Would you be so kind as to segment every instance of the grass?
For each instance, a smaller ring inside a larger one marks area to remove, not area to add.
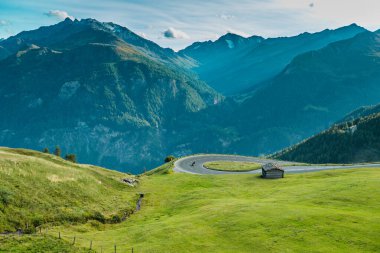
[[[286,175],[282,180],[264,180],[254,175],[206,175],[172,174],[144,176],[139,190],[146,193],[141,210],[124,223],[113,225],[105,225],[95,228],[90,224],[78,226],[68,225],[54,228],[51,232],[55,234],[61,230],[68,236],[79,235],[86,239],[84,247],[91,239],[111,251],[114,244],[128,244],[124,247],[134,246],[135,252],[343,252],[377,252],[380,248],[378,237],[380,228],[380,169],[361,169],[357,170],[324,171],[315,173]]]
[[[85,223],[67,221],[60,224],[52,224],[46,237],[23,236],[18,238],[8,236],[0,241],[0,252],[50,252],[82,252],[93,240],[93,249],[100,253],[100,247],[106,252],[112,252],[116,243],[119,252],[128,252],[132,246],[135,252],[305,252],[378,252],[380,248],[378,237],[380,233],[380,169],[336,170],[302,174],[287,174],[283,180],[264,180],[255,175],[198,175],[171,173],[172,163],[168,163],[153,171],[139,177],[140,185],[136,188],[128,187],[120,183],[121,174],[103,169],[81,165],[68,165],[67,170],[59,174],[59,178],[72,177],[77,178],[72,188],[66,188],[66,194],[76,194],[62,200],[52,197],[52,191],[59,191],[62,187],[54,188],[55,183],[46,181],[47,175],[56,171],[55,166],[66,166],[66,162],[53,156],[42,154],[23,155],[1,149],[1,187],[8,182],[2,179],[4,175],[20,184],[28,184],[33,175],[45,176],[38,184],[43,184],[39,198],[33,198],[33,193],[23,186],[22,190],[13,192],[10,204],[22,194],[36,202],[46,206],[46,202],[53,206],[51,211],[60,212],[60,206],[67,201],[78,210],[103,210],[105,214],[111,214],[125,208],[125,202],[119,200],[132,200],[139,191],[145,193],[141,210],[135,213],[122,223],[111,224],[90,220]],[[82,172],[93,181],[91,174],[100,173],[96,179],[106,182],[110,181],[105,189],[94,191],[86,180],[78,181]],[[13,211],[23,214],[35,209],[43,216],[52,214],[39,207],[31,208],[29,201],[24,205],[14,206]],[[1,221],[11,219],[14,213],[0,211]],[[73,248],[70,244],[75,235],[77,239],[76,245],[83,248]],[[3,164],[16,162],[17,166],[7,167]],[[55,239],[60,231],[63,240]],[[34,168],[28,170],[27,162]],[[84,182],[85,188],[79,188]]]
[[[257,163],[251,162],[244,162],[224,161],[215,161],[211,162],[208,162],[203,165],[204,166],[209,169],[213,170],[224,171],[238,172],[249,171],[260,169],[262,168],[262,165]]]
[[[27,236],[0,236],[0,253],[22,252],[35,253],[42,253],[40,252],[49,253],[89,253],[94,252],[87,249],[76,247],[69,243],[63,240],[60,240],[51,236],[33,236],[29,235]]]
[[[7,231],[11,232],[20,229],[27,233],[35,231],[36,227],[43,226],[48,223],[59,224],[68,222],[73,223],[82,223],[94,219],[104,222],[117,222],[123,215],[130,214],[134,209],[137,196],[136,189],[123,183],[121,179],[129,176],[125,174],[88,165],[81,165],[68,162],[56,156],[28,150],[0,148],[0,233]]]

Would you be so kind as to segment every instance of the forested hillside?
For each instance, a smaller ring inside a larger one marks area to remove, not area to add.
[[[370,162],[376,162],[380,161],[380,113],[376,113],[368,116],[360,117],[351,121],[347,121],[334,126],[328,130],[321,133],[301,143],[276,154],[273,156],[276,158],[293,161],[312,163],[347,163]]]

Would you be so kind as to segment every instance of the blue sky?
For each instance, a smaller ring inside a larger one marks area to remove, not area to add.
[[[257,35],[268,37],[291,36],[307,31],[314,32],[329,28],[335,28],[354,23],[358,24],[372,30],[380,29],[380,0],[240,0],[85,0],[0,0],[0,38],[6,38],[25,30],[35,29],[42,26],[55,24],[66,17],[75,18],[93,18],[103,21],[110,21],[127,27],[137,33],[165,47],[170,47],[176,50],[183,48],[195,41],[214,40],[227,32],[233,32],[244,36]]]

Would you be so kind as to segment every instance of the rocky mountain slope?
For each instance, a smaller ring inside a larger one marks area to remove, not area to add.
[[[0,43],[11,54],[0,62],[0,109],[0,144],[8,146],[25,147],[38,149],[59,145],[65,150],[77,153],[81,162],[92,162],[123,170],[123,166],[141,171],[140,165],[144,162],[145,166],[159,163],[168,152],[163,134],[165,124],[179,115],[201,110],[222,100],[221,96],[194,75],[181,67],[186,61],[174,53],[140,37],[126,29],[110,23],[103,23],[93,20],[72,21],[67,19],[57,25],[19,34]]]
[[[230,98],[216,107],[210,108],[198,113],[191,123],[193,127],[192,134],[182,134],[186,137],[177,145],[178,149],[183,149],[195,152],[211,152],[234,153],[252,155],[269,154],[294,144],[319,132],[325,130],[348,113],[361,106],[378,103],[380,99],[380,60],[379,56],[380,46],[380,32],[365,32],[350,39],[333,43],[322,49],[306,53],[296,57],[279,75],[262,85],[259,89],[232,99]],[[201,143],[204,138],[209,138],[206,143],[197,148],[195,143]],[[202,126],[200,122],[207,121],[207,127]],[[200,129],[196,134],[194,129]]]
[[[292,144],[327,128],[348,113],[361,106],[378,103],[380,99],[380,31],[361,33],[353,38],[333,43],[323,49],[306,53],[297,57],[277,76],[260,89],[254,92],[244,100],[232,114],[230,121],[235,123],[238,134],[242,137],[235,147],[248,152],[254,150],[269,153]]]

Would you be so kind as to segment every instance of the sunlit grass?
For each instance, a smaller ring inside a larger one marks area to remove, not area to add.
[[[141,210],[124,223],[113,225],[104,225],[96,228],[90,225],[56,227],[52,233],[63,231],[66,236],[81,235],[85,247],[89,240],[97,241],[99,245],[111,250],[114,244],[127,244],[134,247],[137,252],[295,252],[376,252],[380,247],[378,236],[380,230],[380,169],[361,169],[359,170],[341,170],[292,175],[280,180],[264,180],[254,175],[200,175],[179,174],[157,175],[143,177],[140,191],[146,193]]]
[[[202,165],[209,169],[223,171],[241,172],[246,171],[250,171],[260,169],[262,168],[262,165],[257,163],[251,162],[244,162],[224,161],[215,161],[211,162],[208,162]]]

